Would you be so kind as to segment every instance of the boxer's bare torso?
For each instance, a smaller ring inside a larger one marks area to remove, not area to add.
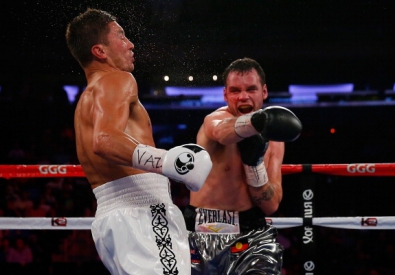
[[[137,92],[137,85],[134,78],[130,73],[118,71],[95,71],[88,74],[88,84],[86,89],[82,94],[77,105],[74,118],[76,139],[77,153],[80,163],[87,178],[93,188],[97,187],[107,182],[131,175],[141,173],[145,172],[131,167],[132,161],[132,156],[135,145],[133,139],[148,145],[154,146],[151,123],[148,114],[138,99]],[[108,144],[100,147],[102,151],[97,151],[97,143]],[[106,123],[112,123],[116,122],[116,127],[107,127]],[[107,118],[102,116],[104,108],[106,111]],[[112,142],[116,140],[124,140],[121,142]],[[119,107],[114,109],[114,105]],[[102,157],[105,153],[106,158]]]

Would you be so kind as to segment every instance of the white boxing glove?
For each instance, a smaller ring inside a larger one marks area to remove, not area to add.
[[[167,151],[162,149],[158,149],[147,145],[138,144],[136,147],[133,154],[133,167],[143,170],[156,173],[161,174],[179,182],[183,182],[189,190],[197,192],[196,191],[200,190],[212,168],[212,164],[211,159],[207,151],[202,147],[196,144],[187,144],[175,147]]]

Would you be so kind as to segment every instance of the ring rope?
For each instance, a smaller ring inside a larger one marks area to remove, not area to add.
[[[69,217],[26,218],[18,217],[2,217],[0,220],[0,230],[11,229],[41,230],[45,229],[52,230],[89,230],[94,219],[94,217],[79,218]],[[366,217],[360,216],[354,217],[318,217],[312,218],[312,224],[318,226],[345,229],[357,229],[361,230],[382,229],[395,229],[395,216]],[[279,228],[287,228],[303,226],[303,218],[293,217],[288,218],[280,217],[273,217],[269,218],[266,218],[267,223]]]
[[[299,173],[306,171],[323,174],[343,176],[395,176],[395,163],[352,163],[350,164],[287,164],[283,165],[281,170],[283,175]],[[0,178],[10,179],[11,178],[34,178],[57,177],[86,177],[80,165],[0,165]]]
[[[0,230],[9,229],[17,229],[34,230],[38,229],[43,230],[43,229],[56,230],[76,230],[78,229],[83,230],[90,229],[93,221],[95,217],[83,218],[70,218],[62,217],[34,218],[12,217],[2,217],[0,220]]]

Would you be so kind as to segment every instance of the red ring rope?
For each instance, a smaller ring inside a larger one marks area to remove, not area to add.
[[[310,168],[311,172],[324,174],[344,176],[395,176],[395,163],[356,163],[352,164],[318,164],[304,165],[300,164],[292,165],[288,164],[282,165],[282,171],[283,175],[299,173],[303,172],[305,166],[306,167]],[[0,165],[0,178],[21,178],[66,177],[86,177],[80,165]]]

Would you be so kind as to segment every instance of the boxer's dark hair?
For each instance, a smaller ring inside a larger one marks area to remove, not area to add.
[[[244,73],[249,72],[253,69],[255,69],[260,77],[260,81],[262,85],[266,84],[266,77],[264,71],[260,65],[256,60],[249,58],[245,57],[245,58],[235,60],[225,69],[222,76],[225,87],[227,84],[227,78],[230,72],[239,72],[243,74]]]
[[[71,53],[81,65],[83,67],[93,61],[93,56],[91,52],[92,47],[97,44],[101,44],[108,45],[107,35],[110,31],[109,24],[111,22],[116,21],[116,17],[105,11],[88,8],[85,12],[74,18],[68,25],[66,31],[66,39],[67,45]]]

